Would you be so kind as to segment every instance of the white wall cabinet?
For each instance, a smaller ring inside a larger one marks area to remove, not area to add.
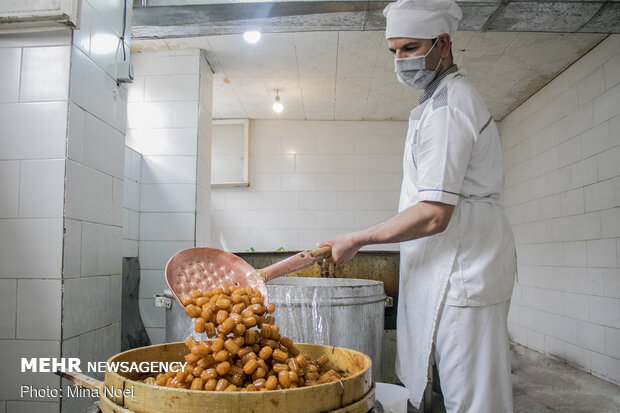
[[[81,0],[3,0],[0,4],[0,33],[16,32],[21,31],[29,31],[48,30],[58,28],[69,28],[73,29],[79,27],[79,15],[81,4]]]

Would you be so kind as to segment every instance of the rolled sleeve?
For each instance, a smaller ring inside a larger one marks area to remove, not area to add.
[[[453,205],[457,204],[474,145],[475,130],[470,119],[462,112],[454,108],[445,106],[429,113],[426,119],[421,120],[419,148],[417,148],[418,194],[418,199],[422,201],[435,201]]]

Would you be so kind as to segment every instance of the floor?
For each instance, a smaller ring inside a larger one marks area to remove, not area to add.
[[[551,359],[537,352],[516,344],[512,346],[513,352],[512,373],[513,385],[514,413],[620,413],[620,387],[591,375],[568,365],[562,362]],[[432,413],[446,413],[441,395],[434,393]],[[407,413],[416,413],[421,412],[409,404]]]

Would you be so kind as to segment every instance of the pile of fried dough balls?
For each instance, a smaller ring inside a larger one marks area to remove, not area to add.
[[[325,369],[328,358],[325,354],[313,361],[306,358],[289,338],[281,336],[272,314],[275,310],[272,304],[265,306],[261,292],[248,287],[230,287],[222,285],[207,291],[193,291],[180,297],[188,316],[194,319],[194,328],[197,333],[205,333],[209,341],[196,341],[191,335],[184,341],[190,351],[185,357],[186,364],[185,368],[146,378],[145,383],[158,386],[211,391],[263,391],[310,386],[339,380],[343,377],[332,369]]]

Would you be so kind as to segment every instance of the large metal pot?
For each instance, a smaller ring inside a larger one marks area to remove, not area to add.
[[[384,318],[385,296],[382,282],[372,280],[302,277],[284,277],[267,282],[270,301],[276,306],[275,318],[282,334],[297,342],[335,346],[356,350],[368,355],[373,360],[372,374],[375,381],[381,381],[381,359]],[[203,335],[194,332],[193,320],[187,316],[182,306],[172,299],[166,312],[166,342],[180,342],[190,335],[194,335],[196,339],[206,339]]]

